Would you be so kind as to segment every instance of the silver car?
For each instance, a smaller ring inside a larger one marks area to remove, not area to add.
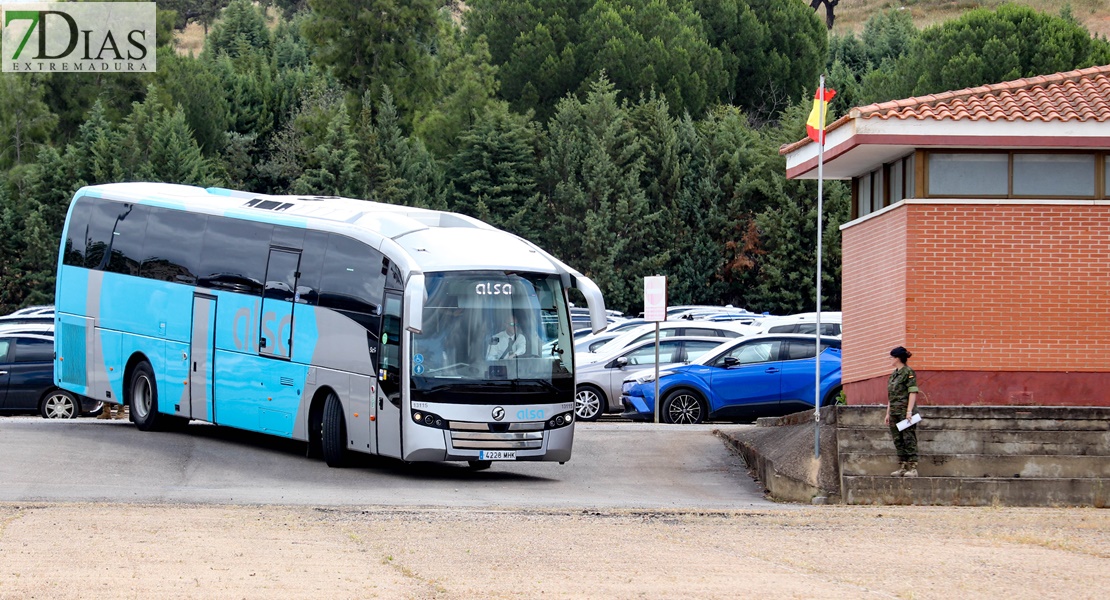
[[[654,365],[656,359],[655,338],[635,343],[620,349],[595,362],[577,365],[576,370],[576,392],[575,412],[578,419],[584,421],[595,421],[605,412],[617,412],[621,410],[621,388],[624,378],[630,374]],[[717,347],[736,340],[717,337],[693,336],[662,337],[659,346],[660,369],[688,363]]]

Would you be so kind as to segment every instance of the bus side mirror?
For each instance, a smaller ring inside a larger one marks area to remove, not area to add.
[[[409,276],[404,293],[404,306],[403,310],[404,328],[413,333],[422,333],[422,320],[425,296],[425,278],[423,273],[413,273]]]

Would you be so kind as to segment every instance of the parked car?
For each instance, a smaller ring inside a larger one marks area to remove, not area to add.
[[[799,333],[812,335],[816,333],[816,313],[812,312],[786,316],[768,317],[760,320],[756,325],[759,329],[759,333]],[[821,312],[821,335],[840,336],[842,331],[842,313],[838,311]]]
[[[33,322],[29,323],[15,322],[0,322],[0,334],[5,334],[9,335],[14,334],[25,333],[43,335],[52,337],[54,334],[54,322],[45,323]]]
[[[795,334],[766,334],[744,338],[722,346],[689,365],[669,368],[659,374],[659,395],[662,399],[660,421],[668,423],[699,423],[705,420],[748,420],[768,416],[777,416],[814,408],[816,342],[814,337]],[[622,416],[635,420],[654,420],[655,402],[655,380],[653,372],[639,372],[622,383]],[[835,402],[841,388],[841,351],[839,338],[822,337],[820,395],[822,406]]]
[[[33,306],[20,309],[8,315],[0,316],[0,326],[11,324],[48,324],[53,325],[54,321],[54,306]]]
[[[55,312],[55,307],[52,305],[38,305],[34,306],[25,307],[12,312],[9,316],[46,316],[53,317]]]
[[[101,409],[101,403],[57,388],[54,384],[54,337],[51,333],[0,332],[0,413],[37,412],[45,418],[75,418],[82,414],[94,414]]]
[[[668,321],[659,323],[660,337],[685,336],[694,336],[727,338],[736,338],[755,333],[757,328],[735,322],[681,321]],[[598,361],[622,348],[634,343],[655,338],[655,323],[650,323],[629,330],[614,338],[591,353],[575,353],[576,364],[584,364]]]
[[[603,413],[620,411],[621,405],[620,401],[622,382],[629,374],[643,369],[647,365],[654,367],[656,356],[656,344],[654,338],[633,344],[607,356],[604,360],[578,366],[576,370],[576,392],[575,412],[578,419],[586,421],[596,421]],[[660,369],[689,363],[726,342],[722,337],[667,337],[659,342]]]
[[[680,313],[669,314],[667,320],[736,320],[741,321],[745,324],[749,324],[766,316],[757,313],[753,313],[745,309],[728,307],[703,307],[690,309]]]
[[[613,333],[604,332],[585,337],[579,340],[575,340],[574,347],[574,352],[594,352],[594,351],[619,335],[619,333]]]

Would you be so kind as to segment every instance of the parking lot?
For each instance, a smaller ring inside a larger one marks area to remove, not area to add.
[[[0,598],[148,597],[335,598],[738,598],[1097,598],[1110,554],[1110,513],[1093,509],[972,509],[912,507],[813,507],[769,502],[713,432],[717,425],[673,426],[606,421],[579,425],[574,458],[566,465],[542,463],[497,464],[490,471],[472,472],[456,465],[406,465],[367,459],[350,469],[333,469],[302,457],[297,444],[198,424],[181,433],[141,433],[127,422],[0,417],[0,565]]]

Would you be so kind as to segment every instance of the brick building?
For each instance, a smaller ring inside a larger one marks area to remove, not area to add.
[[[911,362],[930,405],[983,405],[1110,406],[1110,65],[855,108],[829,125],[825,150],[824,177],[852,181],[852,220],[843,226],[843,382],[849,404],[883,404],[890,370],[889,348],[903,344],[915,354]],[[817,146],[807,139],[784,147],[788,178],[817,178]]]

